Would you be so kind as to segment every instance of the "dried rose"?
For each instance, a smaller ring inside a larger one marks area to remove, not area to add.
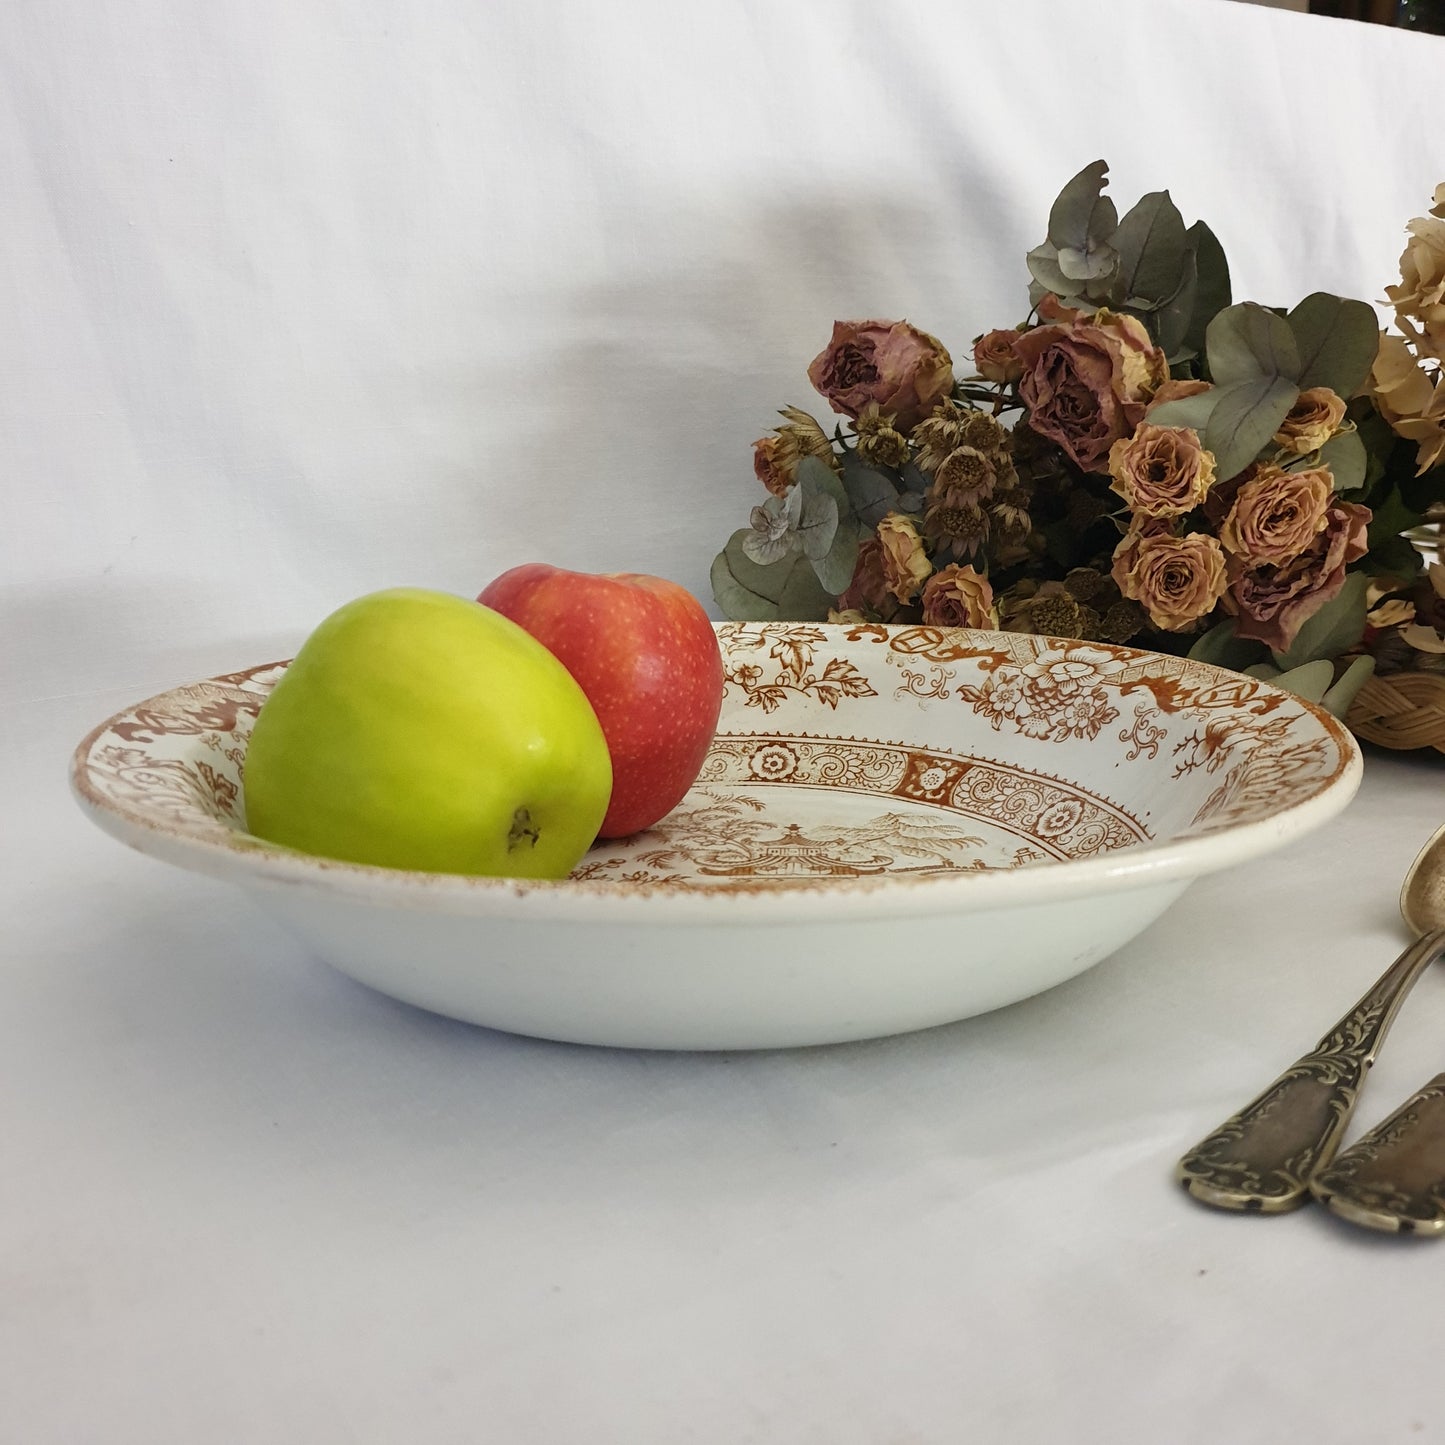
[[[1056,294],[1047,291],[1040,299],[1036,309],[1038,315],[1046,323],[1071,323],[1090,313],[1065,305]]]
[[[791,488],[795,478],[797,458],[793,458],[789,467],[785,449],[779,437],[773,433],[754,442],[754,470],[757,478],[771,494],[781,497]]]
[[[1149,405],[1149,411],[1157,406],[1207,392],[1213,389],[1212,384],[1206,381],[1195,379],[1171,379],[1164,381],[1154,392]]]
[[[867,619],[864,613],[860,609],[854,608],[840,610],[830,609],[826,620],[831,624],[859,625],[866,623]]]
[[[1260,463],[1252,463],[1234,477],[1221,481],[1217,480],[1207,496],[1202,508],[1204,516],[1217,533],[1233,506],[1239,491],[1263,469]]]
[[[1014,346],[1025,368],[1019,383],[1019,394],[1028,408],[1031,429],[1057,443],[1077,466],[1086,471],[1103,470],[1112,443],[1132,433],[1143,416],[1147,399],[1168,374],[1162,354],[1150,343],[1147,332],[1135,318],[1100,312],[1108,324],[1045,325],[1021,334]]]
[[[1401,638],[1415,650],[1431,654],[1445,654],[1445,638],[1436,629],[1413,623],[1401,629]]]
[[[1409,223],[1407,230],[1411,238],[1400,260],[1401,285],[1386,288],[1386,293],[1395,307],[1397,323],[1423,356],[1445,359],[1445,217],[1418,217]]]
[[[899,603],[907,603],[915,597],[932,570],[922,538],[914,521],[904,514],[894,512],[886,515],[877,525],[877,537],[882,549],[882,567],[888,590]]]
[[[896,605],[890,595],[884,571],[882,545],[875,536],[865,538],[860,544],[855,563],[853,575],[848,586],[838,600],[840,610],[847,612],[860,612],[874,616],[882,616],[885,620],[896,611]]]
[[[1116,441],[1110,449],[1108,467],[1113,480],[1110,489],[1120,495],[1135,513],[1157,517],[1185,515],[1203,502],[1216,476],[1214,455],[1203,448],[1195,429],[1158,426],[1143,422],[1131,437]]]
[[[1224,594],[1226,583],[1225,557],[1217,539],[1206,533],[1195,533],[1180,537],[1168,535],[1140,536],[1133,546],[1131,564],[1119,584],[1125,597],[1141,604],[1154,626],[1167,631],[1185,630],[1209,613]],[[1129,544],[1127,537],[1120,550]]]
[[[1161,537],[1174,537],[1176,533],[1171,518],[1135,517],[1130,529],[1117,546],[1112,556],[1111,578],[1123,597],[1129,596],[1125,581],[1136,565],[1139,547],[1144,541]]]
[[[1415,604],[1407,598],[1392,598],[1381,602],[1367,613],[1366,621],[1369,626],[1378,630],[1414,621],[1416,614]]]
[[[1345,400],[1328,387],[1313,387],[1302,391],[1272,439],[1283,451],[1302,456],[1321,447],[1339,428],[1345,414],[1346,406]]]
[[[1433,383],[1429,374],[1421,368],[1403,338],[1382,332],[1380,345],[1370,378],[1371,395],[1379,411],[1397,434],[1417,442],[1417,476],[1428,470],[1445,454],[1445,368]]]
[[[829,439],[817,421],[809,414],[795,407],[784,407],[780,412],[787,420],[773,434],[753,442],[755,475],[772,494],[782,497],[792,485],[801,459],[810,456],[817,457],[836,471],[840,465]]]
[[[941,342],[905,322],[867,321],[835,322],[831,342],[810,364],[808,378],[836,411],[855,419],[871,401],[894,416],[896,426],[906,432],[952,390],[954,382],[951,358]]]
[[[1332,476],[1326,467],[1288,473],[1275,467],[1262,467],[1254,477],[1239,489],[1232,507],[1219,528],[1220,539],[1226,549],[1251,568],[1267,563],[1282,568],[1304,553],[1326,525],[1326,515],[1334,494]]]
[[[1093,324],[1114,338],[1119,351],[1123,401],[1144,406],[1170,378],[1167,360],[1163,351],[1155,345],[1144,323],[1134,316],[1102,308],[1093,315]]]
[[[996,628],[998,623],[991,584],[972,567],[949,564],[929,578],[922,591],[923,620],[927,625],[975,628]]]
[[[1282,568],[1270,565],[1249,568],[1238,558],[1231,559],[1229,589],[1222,600],[1225,610],[1235,616],[1235,632],[1238,637],[1259,640],[1278,653],[1288,650],[1305,621],[1343,589],[1346,565],[1364,555],[1368,548],[1367,529],[1372,513],[1365,507],[1335,500],[1327,510],[1325,527],[1315,536],[1307,552]]]
[[[980,376],[990,381],[1001,384],[1017,381],[1022,374],[1023,365],[1014,349],[1014,343],[1020,334],[1016,329],[994,329],[982,335],[974,344],[973,354],[975,366]]]

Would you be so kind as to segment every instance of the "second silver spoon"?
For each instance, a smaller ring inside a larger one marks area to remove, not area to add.
[[[1445,828],[1439,829],[1426,844],[1408,871],[1400,898],[1401,913],[1410,928],[1419,935],[1341,1021],[1267,1089],[1187,1153],[1178,1166],[1177,1177],[1192,1196],[1214,1207],[1272,1213],[1294,1209],[1308,1200],[1311,1180],[1333,1160],[1355,1104],[1361,1084],[1410,988],[1431,963],[1445,952]],[[1322,1201],[1355,1222],[1390,1227],[1352,1213],[1344,1179],[1335,1190],[1321,1192]]]

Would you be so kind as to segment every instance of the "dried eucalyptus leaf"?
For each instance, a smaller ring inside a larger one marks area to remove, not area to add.
[[[1112,243],[1119,255],[1119,286],[1124,296],[1159,304],[1178,293],[1189,245],[1182,216],[1166,190],[1146,194],[1121,219]]]
[[[1344,398],[1351,397],[1365,381],[1374,362],[1379,346],[1379,321],[1373,308],[1364,302],[1317,291],[1304,299],[1288,315],[1287,321],[1295,340],[1301,368],[1297,374],[1301,388],[1328,387]]]
[[[1056,248],[1046,242],[1027,253],[1026,264],[1036,284],[1041,288],[1040,298],[1031,298],[1035,304],[1046,291],[1062,296],[1072,292],[1072,283],[1060,268],[1059,254]]]
[[[1223,387],[1208,420],[1203,439],[1205,447],[1215,455],[1218,480],[1229,480],[1254,461],[1262,448],[1270,441],[1299,395],[1299,387],[1282,376],[1264,376]]]
[[[895,484],[885,473],[858,460],[852,453],[843,461],[842,484],[853,511],[860,520],[870,526],[875,525],[885,515],[896,507],[899,493]]]
[[[725,617],[735,621],[771,621],[778,617],[777,598],[781,594],[783,578],[777,571],[779,564],[767,566],[753,562],[744,551],[745,541],[756,534],[749,529],[740,529],[733,533],[725,547],[714,559],[710,574],[714,600]]]
[[[778,617],[783,620],[796,621],[824,621],[835,602],[835,595],[824,591],[813,565],[800,554],[788,564],[790,569],[778,600]]]
[[[1252,302],[1245,302],[1227,308],[1216,315],[1206,330],[1206,350],[1211,378],[1219,386],[1262,378],[1284,377],[1292,381],[1299,376],[1300,360],[1294,334],[1287,321],[1268,308]]]
[[[800,463],[797,474],[797,484],[805,499],[817,496],[826,496],[831,498],[835,504],[837,514],[840,519],[850,517],[854,509],[849,493],[843,481],[835,471],[820,459],[815,457],[806,457]]]
[[[1286,672],[1317,660],[1328,661],[1345,652],[1359,642],[1366,625],[1366,594],[1370,580],[1364,572],[1348,574],[1340,593],[1322,606],[1305,621],[1287,652],[1273,652],[1274,662]]]
[[[1147,419],[1150,424],[1179,428],[1192,428],[1202,436],[1223,392],[1219,387],[1212,390],[1160,404],[1149,409]]]
[[[797,548],[796,534],[789,533],[775,536],[756,529],[749,529],[744,535],[741,544],[742,551],[749,560],[761,566],[769,566],[785,558]]]
[[[851,582],[861,541],[871,531],[854,520],[839,523],[830,550],[824,556],[813,561],[814,570],[824,591],[835,597],[842,593]]]
[[[1117,214],[1112,201],[1101,194],[1108,181],[1108,162],[1100,159],[1086,166],[1066,183],[1051,207],[1047,234],[1048,242],[1059,251],[1069,248],[1079,251],[1089,251],[1092,242],[1107,241],[1117,228]]]
[[[804,496],[797,533],[804,555],[813,562],[827,555],[838,529],[839,517],[837,504],[831,496],[820,491]]]
[[[1405,536],[1389,536],[1371,546],[1369,554],[1370,571],[1373,576],[1390,578],[1401,584],[1406,584],[1418,578],[1424,570],[1425,560],[1418,549]]]
[[[802,487],[795,484],[781,501],[782,515],[786,520],[787,531],[796,531],[800,527],[805,493]]]
[[[1184,339],[1184,347],[1198,354],[1204,354],[1207,327],[1217,314],[1230,305],[1232,297],[1229,269],[1223,248],[1210,228],[1202,221],[1198,221],[1187,231],[1193,247],[1197,280],[1193,310]]]
[[[1250,639],[1240,639],[1235,634],[1233,619],[1221,622],[1204,633],[1191,647],[1187,655],[1191,659],[1238,671],[1244,671],[1250,666],[1263,662],[1268,654],[1264,644]]]
[[[1320,702],[1333,681],[1334,671],[1332,661],[1325,659],[1319,659],[1281,672],[1272,679],[1274,685],[1312,702]]]
[[[1365,445],[1356,431],[1339,433],[1327,441],[1320,450],[1320,461],[1329,467],[1332,474],[1335,491],[1352,492],[1364,484],[1368,461]]]
[[[825,619],[832,600],[822,589],[811,564],[800,553],[767,566],[749,560],[743,548],[744,539],[753,534],[746,528],[733,533],[723,551],[714,560],[711,571],[712,592],[717,605],[727,618],[740,621],[817,620]]]
[[[913,492],[921,495],[927,492],[931,484],[931,478],[915,463],[911,461],[900,470],[900,491],[904,493]]]
[[[1340,677],[1320,700],[1321,705],[1335,717],[1343,721],[1355,698],[1374,672],[1377,661],[1371,656],[1361,656],[1353,659]]]
[[[1164,352],[1170,365],[1195,354],[1185,343],[1191,319],[1195,309],[1197,290],[1197,269],[1193,248],[1185,252],[1178,291],[1160,306],[1155,314],[1153,332],[1157,343]]]
[[[1373,547],[1418,525],[1423,518],[1406,504],[1397,486],[1392,486],[1383,497],[1376,498],[1372,506],[1373,513],[1368,532],[1369,542]]]
[[[1109,245],[1105,243],[1083,250],[1066,247],[1058,250],[1058,267],[1071,284],[1071,290],[1076,289],[1077,283],[1095,282],[1105,277],[1113,277],[1118,265],[1118,253]]]

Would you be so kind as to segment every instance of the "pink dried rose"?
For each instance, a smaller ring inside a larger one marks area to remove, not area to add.
[[[1173,520],[1168,518],[1135,517],[1128,532],[1117,546],[1112,557],[1111,578],[1120,591],[1127,597],[1126,580],[1136,564],[1139,546],[1145,541],[1160,537],[1174,537],[1176,533]]]
[[[1211,382],[1195,379],[1171,379],[1164,381],[1155,391],[1149,403],[1149,412],[1157,406],[1207,392],[1213,389]]]
[[[1159,388],[1169,380],[1169,367],[1164,352],[1154,344],[1144,323],[1134,316],[1102,308],[1094,313],[1092,323],[1114,338],[1119,350],[1123,400],[1132,406],[1145,407]]]
[[[922,591],[923,620],[927,625],[973,628],[996,628],[998,623],[991,584],[971,566],[949,564],[929,578]]]
[[[1180,536],[1158,533],[1125,538],[1116,552],[1115,576],[1125,597],[1142,605],[1154,626],[1166,631],[1185,631],[1209,613],[1223,595],[1227,584],[1225,557],[1217,539],[1206,532]],[[1120,569],[1120,552],[1128,555],[1127,567]]]
[[[973,354],[975,366],[980,376],[990,381],[1001,384],[1017,381],[1022,374],[1023,365],[1014,348],[1014,343],[1021,333],[1015,329],[994,329],[981,336],[974,344]]]
[[[1090,321],[1037,327],[1020,335],[1014,346],[1024,368],[1019,384],[1020,396],[1029,410],[1028,424],[1034,431],[1056,442],[1083,471],[1103,471],[1113,443],[1131,434],[1143,417],[1146,402],[1167,377],[1167,363],[1138,319],[1101,311]]]
[[[954,380],[951,356],[937,339],[906,322],[867,321],[835,321],[830,344],[810,363],[808,378],[836,411],[855,420],[869,403],[876,403],[880,411],[893,416],[895,426],[905,433],[953,390]]]
[[[1297,456],[1302,456],[1323,446],[1339,428],[1345,416],[1346,401],[1328,387],[1313,387],[1302,391],[1272,439],[1282,450]]]
[[[1224,520],[1229,513],[1240,490],[1260,473],[1262,465],[1256,462],[1250,464],[1234,477],[1221,481],[1217,480],[1206,498],[1202,509],[1205,518],[1217,534]]]
[[[781,439],[775,433],[754,441],[754,471],[757,478],[771,494],[781,497],[790,489],[794,481],[797,461],[796,456],[789,458]]]
[[[860,544],[855,563],[853,575],[848,586],[838,600],[840,611],[850,613],[856,612],[881,617],[885,620],[896,611],[896,605],[890,595],[883,565],[882,545],[876,537],[868,537]]]
[[[882,567],[888,590],[899,603],[908,603],[916,596],[932,571],[923,540],[914,521],[904,514],[894,512],[886,515],[877,525],[877,538],[882,550]]]
[[[1134,513],[1154,517],[1181,516],[1202,504],[1215,478],[1215,460],[1213,454],[1202,447],[1198,433],[1194,429],[1151,425],[1148,421],[1141,423],[1132,436],[1115,442],[1109,452],[1108,469],[1113,480],[1110,489],[1122,497]]]
[[[1249,567],[1269,564],[1282,568],[1304,553],[1326,525],[1326,516],[1334,495],[1332,474],[1324,467],[1291,472],[1268,466],[1261,468],[1252,479],[1238,489],[1233,505],[1218,529],[1223,546]]]
[[[1368,549],[1367,529],[1372,515],[1369,508],[1335,500],[1327,510],[1324,528],[1315,536],[1307,551],[1285,566],[1248,567],[1239,557],[1231,558],[1229,589],[1222,600],[1225,610],[1235,617],[1236,636],[1261,641],[1278,653],[1288,650],[1306,620],[1342,590],[1347,565],[1363,556]]]
[[[1041,297],[1036,309],[1039,318],[1046,323],[1072,323],[1085,316],[1091,314],[1078,308],[1066,306],[1053,292],[1047,292]]]
[[[783,496],[794,483],[800,462],[807,457],[817,457],[836,472],[840,466],[831,442],[815,418],[800,409],[790,406],[780,409],[786,421],[771,434],[754,442],[754,471],[759,481],[774,495]]]

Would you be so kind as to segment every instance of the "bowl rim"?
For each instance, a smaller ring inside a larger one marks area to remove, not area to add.
[[[832,879],[817,887],[780,889],[767,883],[715,889],[679,889],[668,885],[602,880],[531,880],[399,870],[306,854],[238,830],[203,836],[102,795],[89,778],[90,752],[115,724],[187,687],[237,678],[287,664],[277,662],[177,685],[114,713],[89,731],[72,753],[69,772],[71,791],[92,822],[136,850],[199,873],[247,886],[308,892],[316,898],[459,916],[534,918],[580,923],[741,924],[754,921],[820,923],[896,916],[972,912],[1064,901],[1093,893],[1172,884],[1181,887],[1193,879],[1256,858],[1326,823],[1344,809],[1357,791],[1364,770],[1360,748],[1346,727],[1321,707],[1261,680],[1251,681],[1315,721],[1337,752],[1335,768],[1308,796],[1254,820],[1229,823],[1191,837],[1152,841],[1081,859],[1051,860],[1023,868]],[[1089,642],[1125,660],[1169,656],[1146,650]],[[1190,663],[1227,681],[1240,675],[1204,662]],[[966,629],[947,629],[981,639],[1002,634]],[[1041,639],[1067,647],[1068,639]]]

